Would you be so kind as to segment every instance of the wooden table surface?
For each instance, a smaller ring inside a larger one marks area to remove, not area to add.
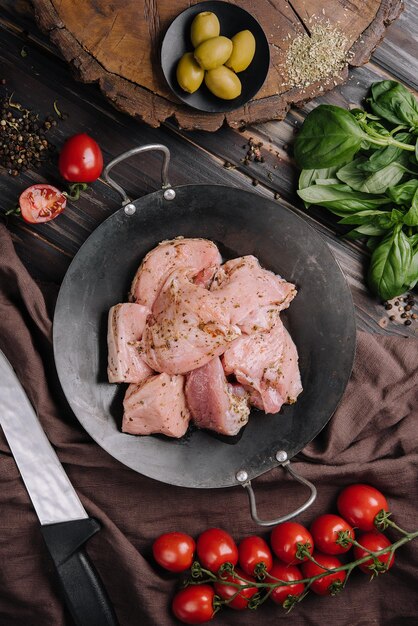
[[[122,152],[139,145],[150,143],[162,143],[168,146],[172,156],[170,179],[173,185],[209,183],[230,185],[253,191],[262,196],[276,199],[308,221],[325,239],[343,269],[352,290],[358,328],[370,332],[406,335],[417,335],[418,322],[409,326],[389,321],[389,312],[367,292],[364,277],[369,254],[363,244],[343,239],[336,218],[321,208],[313,207],[306,211],[296,194],[297,171],[290,156],[288,147],[308,111],[321,102],[341,105],[360,104],[373,81],[391,78],[401,81],[412,90],[418,90],[418,0],[405,0],[405,9],[398,20],[388,28],[386,39],[377,49],[368,65],[350,71],[348,82],[302,108],[291,110],[284,121],[259,124],[240,131],[225,127],[213,133],[200,131],[190,132],[183,131],[169,121],[155,130],[117,111],[103,98],[96,84],[87,85],[77,82],[57,50],[37,28],[30,5],[26,1],[3,0],[0,10],[0,79],[6,80],[1,93],[13,93],[14,100],[44,117],[49,114],[54,115],[53,102],[69,116],[49,131],[47,137],[59,149],[67,137],[84,131],[96,138],[101,145],[106,163]],[[84,192],[78,202],[69,204],[63,215],[50,223],[36,226],[27,224],[15,217],[6,217],[4,213],[16,205],[20,193],[31,184],[45,182],[62,187],[56,163],[51,162],[36,170],[28,170],[14,178],[0,168],[0,213],[11,233],[19,256],[35,279],[60,284],[71,260],[90,233],[107,217],[120,207],[119,197],[101,178]],[[160,157],[154,153],[129,160],[118,172],[118,179],[131,197],[136,198],[160,188]],[[245,152],[244,146],[250,138],[262,144],[263,163],[242,163]]]

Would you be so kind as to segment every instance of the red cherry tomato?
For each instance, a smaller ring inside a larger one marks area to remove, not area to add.
[[[66,196],[56,188],[50,185],[44,184],[37,184],[28,188],[20,195],[19,204],[22,218],[27,222],[32,223],[41,223],[49,221],[58,216],[66,208]]]
[[[357,540],[367,550],[354,546],[354,556],[355,560],[363,558],[368,555],[367,549],[374,552],[377,552],[386,548],[392,544],[385,535],[377,531],[372,531],[365,533]],[[372,574],[374,570],[370,568],[370,565],[373,569],[373,560],[371,557],[369,560],[358,566],[360,570],[368,574]],[[389,552],[377,557],[380,562],[385,564],[390,563],[386,566],[389,570],[394,563],[394,554],[389,563],[390,554]]]
[[[156,539],[153,544],[153,554],[155,559],[159,565],[168,570],[174,572],[181,572],[190,568],[193,562],[195,547],[195,543],[192,537],[186,534],[178,532],[164,533]]]
[[[329,514],[324,514],[315,519],[310,528],[310,531],[313,537],[315,548],[325,554],[337,555],[347,552],[351,547],[351,543],[344,547],[337,543],[338,533],[345,530],[353,540],[355,537],[354,532],[350,525],[343,519],[337,515]]]
[[[382,493],[373,487],[365,484],[355,484],[347,487],[339,494],[337,502],[337,507],[340,514],[344,519],[354,527],[365,531],[369,531],[375,529],[374,522],[375,517],[382,509],[388,511],[388,504],[386,499]]]
[[[238,561],[238,549],[232,537],[224,530],[217,528],[212,528],[203,532],[199,537],[197,541],[197,552],[198,558],[203,568],[207,569],[217,574],[219,569],[224,563],[228,562],[236,565]]]
[[[257,575],[260,573],[270,570],[273,564],[273,559],[271,551],[265,540],[257,536],[250,536],[242,540],[238,546],[239,564],[246,574],[251,575]]]
[[[247,608],[248,602],[258,591],[257,587],[248,587],[240,591],[237,587],[232,586],[228,586],[218,582],[214,584],[215,593],[223,599],[230,600],[226,606],[236,610],[243,610]],[[244,586],[248,584],[231,574],[228,574],[225,579],[227,581]],[[234,568],[236,573],[250,582],[255,582],[254,578],[250,576],[238,568]],[[231,601],[230,598],[234,598]],[[240,592],[236,595],[238,591]]]
[[[306,528],[300,524],[295,522],[286,522],[275,527],[272,532],[270,541],[273,551],[280,560],[286,563],[299,563],[306,560],[308,557],[304,557],[301,559],[295,557],[298,549],[297,544],[305,544],[310,554],[312,554],[314,548],[314,544],[312,536]]]
[[[64,144],[59,156],[59,170],[64,179],[71,182],[79,182],[87,183],[95,181],[101,174],[103,167],[103,158],[101,150],[96,141],[86,134],[82,133],[70,137]]]
[[[340,588],[340,583],[342,584],[346,577],[346,571],[341,571],[327,575],[316,580],[311,584],[310,589],[319,595],[335,595]],[[342,564],[337,557],[314,552],[313,556],[318,562],[326,568],[333,569],[340,567]],[[324,568],[317,565],[311,561],[305,561],[302,565],[302,571],[305,578],[310,578],[327,571]]]
[[[282,563],[275,561],[272,568],[269,573],[270,576],[283,581],[298,581],[304,578],[298,566]],[[302,594],[305,587],[304,583],[295,582],[295,584],[277,587],[273,590],[270,596],[273,601],[277,604],[283,605],[289,596],[298,596]],[[268,575],[265,581],[269,583],[274,582]]]
[[[215,593],[212,586],[204,584],[187,587],[178,592],[175,596],[172,603],[172,609],[175,616],[181,621],[186,624],[200,624],[212,620],[214,615],[214,609],[213,604]]]

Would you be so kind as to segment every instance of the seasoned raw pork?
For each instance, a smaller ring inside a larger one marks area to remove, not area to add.
[[[107,335],[108,347],[108,378],[111,383],[121,382],[134,383],[141,383],[154,373],[143,359],[140,341],[144,330],[147,317],[150,313],[148,308],[136,303],[122,303],[114,306],[110,309],[108,317],[108,331]]]
[[[200,428],[206,428],[225,435],[236,435],[247,422],[250,411],[248,404],[248,395],[241,386],[228,383],[219,357],[215,357],[207,364],[193,371],[187,376],[186,387],[186,400],[195,424]]]
[[[278,318],[271,331],[258,331],[250,335],[246,335],[236,339],[223,355],[223,362],[226,374],[235,374],[236,378],[250,393],[250,402],[267,413],[278,413],[283,403],[293,403],[302,390],[299,370],[297,349],[290,336]]]
[[[296,295],[296,286],[269,271],[262,268],[256,257],[249,255],[228,261],[219,269],[214,278],[210,289],[229,309],[231,317],[231,323],[236,324],[242,329],[251,330],[253,326],[269,329],[277,317],[277,312],[288,307],[291,301]],[[264,309],[262,317],[260,317],[260,308]],[[270,311],[277,311],[272,317]]]
[[[230,342],[240,335],[239,329],[231,325],[228,307],[220,302],[216,296],[202,286],[193,283],[190,269],[175,270],[168,278],[154,304],[152,314],[148,319],[143,336],[144,357],[149,366],[156,371],[177,374],[187,373],[204,365],[216,356],[222,354]]]
[[[124,411],[122,427],[123,432],[138,435],[148,435],[154,433],[160,433],[172,437],[178,438],[184,435],[187,430],[190,418],[190,413],[186,405],[184,390],[184,376],[173,376],[163,373],[150,378],[140,385],[131,384],[126,391],[124,402]]]
[[[222,261],[218,248],[213,242],[203,239],[188,239],[179,238],[172,240],[164,241],[146,255],[133,280],[131,287],[130,299],[148,307],[151,309],[156,298],[169,275],[176,269],[190,268],[197,276],[201,271],[210,269],[210,276],[212,276]],[[209,278],[206,273],[205,279]]]

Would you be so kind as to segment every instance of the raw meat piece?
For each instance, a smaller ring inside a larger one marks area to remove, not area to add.
[[[150,378],[140,385],[131,384],[127,389],[123,403],[124,409],[122,432],[138,435],[148,435],[154,433],[158,433],[177,438],[181,437],[186,433],[190,418],[190,413],[186,405],[184,390],[184,376],[173,376],[163,373]]]
[[[213,268],[212,276],[222,261],[218,248],[213,242],[203,239],[178,238],[162,242],[145,256],[133,280],[131,287],[130,299],[151,308],[167,278],[175,269],[188,268],[192,269],[196,275],[208,268]]]
[[[216,356],[222,354],[230,342],[240,335],[239,328],[231,326],[228,307],[221,303],[217,297],[205,288],[192,282],[191,270],[175,270],[168,278],[154,304],[152,314],[148,319],[143,337],[144,357],[149,366],[156,371],[177,374],[187,373],[204,365]]]
[[[236,435],[248,421],[250,410],[248,404],[248,395],[241,386],[228,383],[220,360],[218,356],[204,366],[197,369],[188,374],[185,388],[187,404],[191,412],[192,418],[198,427],[212,430],[225,435]]]
[[[111,383],[121,382],[134,383],[141,383],[153,374],[153,370],[147,365],[143,358],[140,340],[144,330],[147,317],[151,312],[148,308],[136,303],[122,303],[114,306],[109,310],[107,339],[108,345],[108,378]]]
[[[223,355],[223,363],[226,374],[235,374],[237,380],[250,392],[250,402],[267,413],[275,413],[279,411],[283,403],[293,403],[302,390],[299,370],[297,349],[290,336],[279,319],[270,331],[258,331],[250,335],[243,336],[235,340]]]
[[[236,324],[241,328],[245,327],[248,331],[254,325],[259,326],[256,320],[260,318],[259,307],[270,307],[264,310],[262,328],[270,328],[274,320],[270,321],[267,312],[271,307],[279,311],[287,308],[296,294],[295,286],[269,271],[262,268],[256,257],[249,255],[228,261],[218,270],[211,285],[211,291],[216,294],[220,301],[228,306],[230,312],[232,324]]]

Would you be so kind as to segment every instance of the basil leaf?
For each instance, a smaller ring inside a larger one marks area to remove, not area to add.
[[[399,160],[400,157],[404,154],[404,150],[396,146],[391,145],[374,151],[367,161],[358,165],[359,170],[367,172],[375,172],[392,163]],[[413,135],[409,133],[398,133],[395,138],[395,139],[404,143],[408,143],[413,139]]]
[[[384,300],[388,300],[402,293],[408,275],[412,257],[412,248],[407,236],[403,232],[400,224],[376,247],[372,254],[368,275],[368,282],[370,287],[373,292]]]
[[[343,217],[348,214],[362,210],[372,209],[390,203],[390,199],[384,196],[380,196],[354,191],[346,185],[330,185],[322,186],[317,184],[305,189],[301,189],[297,191],[298,195],[306,202],[323,206],[329,209],[337,215]]]
[[[300,174],[299,179],[298,188],[303,189],[308,187],[312,185],[318,179],[326,179],[334,177],[336,173],[340,166],[334,166],[329,168],[315,169],[303,169]]]
[[[320,105],[309,113],[295,141],[294,150],[294,158],[301,169],[326,168],[345,163],[353,158],[360,148],[363,140],[367,141],[368,137],[350,112],[342,108],[332,105]]]
[[[401,163],[397,161],[388,165],[377,171],[373,172],[369,172],[359,169],[359,166],[365,164],[368,160],[364,157],[360,157],[338,170],[337,177],[343,182],[350,186],[354,190],[376,194],[381,194],[385,192],[388,187],[396,185],[402,178],[405,172],[405,167]]]
[[[395,125],[406,124],[411,127],[418,128],[418,103],[412,94],[402,85],[395,81],[382,81],[373,84],[371,89],[372,97],[370,104],[372,111]]]
[[[372,218],[386,217],[388,222],[390,223],[390,227],[393,225],[390,220],[390,212],[388,212],[377,210],[364,210],[347,216],[338,221],[339,224],[354,224],[359,225],[369,223],[372,221]]]
[[[413,289],[418,282],[418,249],[413,253],[410,265],[407,272],[405,283],[406,289]]]
[[[404,216],[403,222],[408,226],[418,226],[418,188],[413,197],[410,209],[408,211]]]
[[[319,178],[315,180],[316,184],[320,186],[334,185],[338,185],[341,183],[340,182],[337,178],[333,178],[321,179]]]
[[[410,204],[418,187],[418,179],[411,179],[396,186],[392,186],[387,189],[386,193],[395,203],[400,205],[405,204]]]
[[[398,209],[394,209],[389,212],[385,212],[381,211],[379,216],[377,216],[372,220],[375,225],[387,230],[391,228],[397,224],[403,224],[404,217],[404,213]]]

